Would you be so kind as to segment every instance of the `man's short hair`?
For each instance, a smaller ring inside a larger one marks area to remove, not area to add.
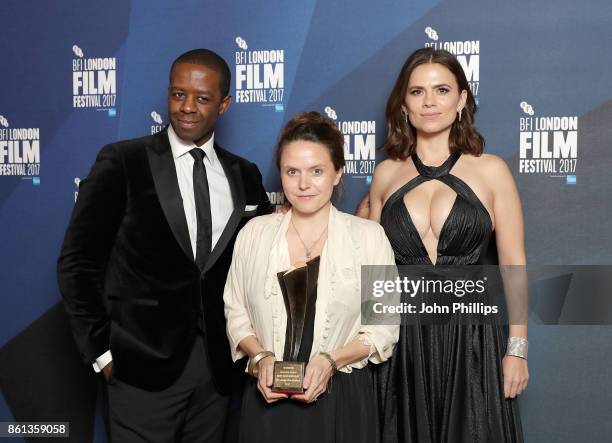
[[[172,64],[170,71],[170,77],[175,66],[179,64],[198,64],[217,71],[220,75],[220,90],[223,97],[226,97],[229,93],[231,78],[231,72],[229,66],[223,58],[213,51],[206,49],[194,49],[180,55]]]

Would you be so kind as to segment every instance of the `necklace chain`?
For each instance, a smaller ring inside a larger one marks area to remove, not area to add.
[[[295,225],[293,221],[293,218],[290,219],[291,224],[297,235],[304,249],[307,261],[311,259],[311,253],[315,246],[316,246],[327,231],[327,225],[325,228],[317,239],[311,246],[309,249],[306,245],[306,244],[303,239]]]

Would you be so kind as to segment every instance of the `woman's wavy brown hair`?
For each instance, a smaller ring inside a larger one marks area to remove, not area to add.
[[[456,119],[452,125],[449,137],[449,148],[451,153],[457,152],[466,153],[478,156],[482,154],[485,141],[474,125],[474,116],[477,110],[476,104],[463,69],[455,56],[446,50],[437,50],[429,47],[419,49],[412,53],[405,62],[398,76],[387,102],[386,115],[388,135],[383,147],[391,159],[404,160],[412,154],[416,147],[416,131],[410,122],[406,123],[402,112],[402,105],[404,104],[409,80],[414,69],[418,66],[428,63],[437,63],[445,67],[454,75],[460,91],[467,90],[467,100],[462,112],[462,118],[460,122]]]

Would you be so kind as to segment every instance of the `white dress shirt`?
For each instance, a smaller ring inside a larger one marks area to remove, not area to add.
[[[212,250],[215,247],[234,209],[230,186],[221,163],[218,158],[214,146],[214,133],[209,140],[199,148],[205,152],[204,163],[206,170],[209,189],[212,221]],[[188,152],[197,146],[193,143],[183,140],[178,137],[170,125],[167,131],[176,168],[179,188],[186,217],[194,258],[196,253],[197,227],[197,222],[193,182],[193,171],[194,159]]]
[[[361,265],[388,265],[395,270],[394,253],[382,227],[374,222],[340,212],[332,206],[330,210],[327,240],[322,250],[318,276],[313,339],[311,357],[320,352],[330,352],[343,346],[353,340],[359,340],[370,347],[370,353],[365,359],[348,365],[340,370],[344,372],[351,372],[353,368],[363,368],[368,362],[379,363],[390,357],[399,333],[399,320],[394,324],[361,325]],[[263,348],[272,351],[278,360],[282,360],[286,334],[287,316],[284,301],[276,274],[291,267],[286,233],[290,224],[291,210],[285,214],[273,214],[255,217],[238,234],[233,253],[233,257],[224,292],[225,314],[227,321],[227,331],[233,359],[237,360],[246,355],[238,345],[247,336],[256,336]]]
[[[214,132],[204,145],[197,147],[193,142],[180,139],[170,124],[167,131],[177,174],[178,184],[183,203],[194,259],[196,254],[197,228],[197,220],[193,182],[193,171],[194,159],[189,151],[194,148],[202,149],[206,153],[203,161],[206,169],[210,198],[212,225],[212,241],[211,250],[215,247],[234,209],[229,183],[222,165],[214,148]],[[106,365],[112,361],[112,355],[110,349],[97,358],[93,365],[95,372],[100,372]]]

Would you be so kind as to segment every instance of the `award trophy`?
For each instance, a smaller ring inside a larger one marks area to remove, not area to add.
[[[318,274],[318,258],[309,261],[307,266],[290,271],[286,273],[282,272],[277,274],[284,300],[287,316],[287,323],[283,361],[278,361],[274,363],[272,391],[277,393],[294,394],[300,394],[304,392],[303,385],[306,361],[308,361],[312,345],[316,298],[316,285]]]

